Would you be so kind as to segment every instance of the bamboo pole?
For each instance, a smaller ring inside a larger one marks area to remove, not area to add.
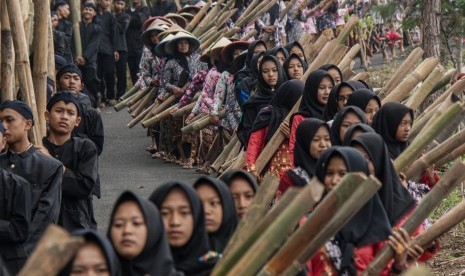
[[[244,167],[245,165],[246,156],[246,152],[243,150],[242,149],[239,153],[237,158],[235,162],[225,170],[224,169],[223,174],[228,172],[234,169],[240,169]]]
[[[48,57],[47,62],[48,60],[47,69],[48,77],[52,79],[54,83],[54,89],[52,90],[56,91],[56,75],[55,60],[54,49],[53,32],[51,24],[51,19],[50,17],[47,21],[48,39]]]
[[[220,154],[212,164],[210,167],[216,172],[219,172],[219,170],[222,164],[224,164],[227,159],[227,158],[229,155],[233,150],[238,143],[240,144],[238,139],[237,135],[234,135],[227,145],[225,146]]]
[[[256,29],[254,29],[252,30],[247,33],[242,37],[241,38],[240,40],[245,41],[247,41],[259,33],[258,32]]]
[[[173,108],[177,108],[177,104],[174,105],[169,107],[160,112],[151,119],[156,123],[162,120],[164,120],[170,117],[171,115],[171,110],[173,110]]]
[[[368,72],[361,72],[359,73],[350,79],[350,80],[354,80],[356,81],[360,80],[364,81],[368,80],[370,76]]]
[[[236,26],[242,28],[242,27],[248,25],[250,21],[251,22],[255,21],[255,19],[268,11],[279,1],[276,0],[271,0],[270,2],[264,1],[263,1],[258,5],[254,9],[241,20],[241,18],[238,19],[235,25]]]
[[[200,22],[195,30],[193,34],[197,36],[201,35],[206,30],[206,26],[212,22],[213,20],[218,14],[220,10],[220,5],[225,1],[223,0],[219,0],[215,6],[210,10]]]
[[[73,41],[77,57],[82,57],[82,42],[80,32],[79,21],[81,8],[80,10],[80,1],[78,0],[70,0],[69,3],[71,14],[71,20],[73,32],[74,41]]]
[[[207,2],[196,15],[186,28],[186,30],[190,32],[194,30],[206,13],[210,7],[213,1],[209,0]]]
[[[137,96],[138,93],[143,93],[145,90],[141,91],[140,90],[137,94],[133,94],[133,95],[120,102],[114,106],[115,111],[119,112],[121,110],[126,107],[128,102],[132,99]],[[150,87],[149,87],[145,89],[150,89]]]
[[[431,93],[433,93],[446,86],[449,84],[450,84],[452,77],[456,74],[457,70],[455,69],[451,69],[449,70],[448,70],[437,84],[436,84]]]
[[[48,26],[47,22],[50,22],[50,17],[49,0],[34,0],[34,24],[33,47],[34,51],[33,56],[33,65],[32,72],[33,84],[36,98],[38,117],[41,129],[41,133],[46,133],[45,113],[47,102],[47,88],[48,52],[49,54],[48,47],[49,46],[48,39],[49,38],[48,31]]]
[[[443,127],[444,128],[451,123],[456,116],[463,116],[465,113],[465,105],[460,102],[456,102],[451,106],[435,121],[420,133],[404,152],[394,160],[394,165],[397,172],[403,172],[414,160],[418,159],[423,149],[427,147],[441,131]]]
[[[262,265],[282,243],[291,229],[296,225],[301,217],[312,209],[317,202],[321,199],[324,191],[324,186],[315,177],[308,185],[301,189],[293,199],[289,201],[289,197],[283,198],[284,202],[278,202],[276,209],[268,215],[258,224],[256,228],[245,236],[245,240],[238,246],[235,252],[231,256],[238,261],[234,262],[232,257],[230,262],[223,265],[224,271],[228,271],[227,275],[252,275],[256,273]],[[290,191],[291,195],[294,191]]]
[[[225,13],[225,15],[219,18],[215,26],[219,28],[223,26],[227,21],[227,20],[231,19],[233,15],[237,12],[237,10],[239,9],[235,8],[229,11],[230,12]]]
[[[1,101],[10,100],[14,100],[14,70],[15,72],[14,63],[14,59],[15,59],[9,19],[8,13],[6,5],[6,0],[1,0],[1,19],[0,17],[1,25],[1,43],[0,47],[1,55],[1,72],[0,81],[2,89],[1,90]]]
[[[425,80],[428,76],[441,61],[437,58],[427,58],[409,75],[393,90],[382,100],[382,104],[389,102],[399,102],[403,100],[413,89],[416,86],[421,82]]]
[[[198,38],[201,44],[205,42],[205,40],[210,38],[211,36],[217,32],[218,32],[218,28],[216,26],[214,27],[213,27],[208,30],[204,33]]]
[[[148,107],[144,110],[137,116],[127,124],[127,127],[131,129],[132,128],[136,125],[148,115],[154,107],[155,107],[159,104],[156,102],[153,103],[153,104]]]
[[[190,124],[182,128],[181,131],[184,133],[190,133],[204,129],[206,127],[211,124],[209,119],[209,115],[205,115],[205,116],[197,121]],[[226,116],[226,114],[225,110],[221,110],[218,115],[219,118],[222,119]]]
[[[421,59],[424,53],[423,49],[417,46],[410,54],[386,83],[382,89],[378,94],[378,96],[382,100],[393,90],[397,87],[400,82],[405,78],[405,76],[415,68],[415,64]]]
[[[237,25],[237,23],[243,21],[246,16],[258,5],[261,1],[259,0],[253,0],[243,13],[242,13],[236,21],[236,24],[234,25]]]
[[[445,73],[444,68],[439,64],[425,80],[419,88],[413,92],[412,96],[407,100],[406,106],[414,110],[416,110],[432,91],[442,78]]]
[[[337,40],[332,40],[326,44],[309,66],[309,67],[304,74],[303,78],[301,79],[306,79],[312,72],[320,67],[325,64],[327,64],[327,62],[333,51],[339,44]]]
[[[194,108],[196,104],[196,100],[198,99],[200,93],[197,93],[194,97],[191,103],[185,106],[178,109],[178,110],[171,114],[173,117],[174,118],[179,118],[183,116],[188,113],[190,113],[193,108]]]
[[[155,96],[153,92],[155,91],[152,91],[152,93],[149,93],[138,102],[138,106],[134,109],[131,115],[131,117],[135,118],[142,113],[142,112],[147,106],[150,100]]]
[[[349,49],[347,46],[340,44],[339,43],[336,47],[336,48],[333,53],[335,53],[329,57],[327,61],[328,64],[339,64],[346,55]]]
[[[54,275],[58,275],[60,272],[76,253],[80,246],[84,244],[84,238],[80,237],[72,237],[63,229],[54,225],[48,227],[31,256],[28,258],[27,262],[18,275],[21,276],[33,276]]]
[[[138,101],[134,104],[128,107],[127,109],[128,113],[131,113],[139,107],[141,103],[147,96],[146,94],[144,97],[144,98]]]
[[[140,84],[137,84],[130,89],[123,95],[121,96],[119,100],[124,100],[135,94],[139,91],[140,87]]]
[[[140,92],[136,94],[135,95],[133,98],[129,99],[126,105],[127,107],[131,107],[132,106],[144,98],[146,95],[151,94],[152,94],[154,90],[156,90],[155,86],[150,88],[148,88],[142,91],[138,91]]]
[[[21,91],[32,111],[33,117],[36,118],[36,122],[32,128],[34,144],[38,146],[42,145],[41,123],[46,123],[39,121],[39,119],[36,101],[36,96],[35,96],[29,59],[28,48],[23,24],[20,22],[22,17],[19,2],[17,1],[6,1],[12,35],[13,44],[15,49],[15,60],[16,64],[15,67],[18,78],[20,91]]]
[[[320,35],[313,45],[311,47],[309,52],[307,53],[306,54],[307,59],[309,62],[313,62],[314,60],[322,50],[325,46],[330,41],[328,37],[324,35]]]
[[[410,235],[415,231],[428,216],[454,188],[465,179],[465,163],[457,160],[452,167],[439,181],[426,196],[422,199],[417,207],[416,207],[407,220],[401,227]],[[378,254],[362,275],[379,275],[380,271],[386,267],[391,259],[394,257],[394,253],[389,245],[385,245],[383,249]]]
[[[462,144],[462,145],[455,149],[454,149],[451,151],[436,163],[439,166],[445,165],[445,164],[457,159],[458,158],[462,157],[465,153],[465,144]]]
[[[409,138],[410,140],[414,140],[431,118],[437,110],[439,107],[440,106],[436,106],[436,108],[435,108],[426,114],[420,117],[419,118],[419,119],[415,121],[412,127]]]
[[[221,37],[225,30],[226,29],[222,29],[217,32],[213,34],[207,38],[206,38],[205,42],[203,42],[200,46],[200,50],[202,51],[212,46],[213,45],[215,40]]]
[[[173,95],[171,96],[160,104],[157,108],[153,109],[151,112],[152,117],[149,119],[143,121],[142,124],[143,127],[146,128],[160,121],[160,117],[158,117],[156,116],[167,109],[169,109],[172,104],[176,101],[177,97]],[[169,116],[169,111],[168,114]]]
[[[288,272],[295,269],[296,264],[303,264],[315,254],[324,244],[328,240],[338,232],[366,203],[382,185],[374,178],[368,178],[364,175],[360,173],[351,173],[344,177],[340,183],[319,203],[308,219],[290,238],[272,258],[268,262],[258,275],[296,275]]]
[[[360,50],[360,45],[358,44],[356,44],[351,47],[351,48],[346,54],[344,57],[337,65],[338,68],[347,68],[351,65],[350,64],[356,56]]]

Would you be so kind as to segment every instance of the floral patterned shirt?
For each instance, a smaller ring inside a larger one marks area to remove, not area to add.
[[[213,96],[215,92],[216,86],[221,75],[221,74],[216,67],[212,67],[206,76],[203,88],[194,108],[193,107],[192,113],[197,115],[201,113],[207,114],[211,113],[214,101],[214,97]]]
[[[223,105],[226,111],[226,117],[220,121],[220,125],[224,128],[231,132],[236,130],[241,118],[242,114],[240,107],[236,99],[234,88],[235,88],[233,80],[234,79],[234,75],[226,71],[222,73],[220,78],[216,86],[214,97],[213,105],[211,115],[218,115],[220,110]]]
[[[195,76],[193,78],[191,83],[184,93],[179,102],[178,108],[179,107],[180,108],[189,104],[192,100],[195,94],[199,91],[201,91],[206,78],[208,72],[205,70],[199,70]]]
[[[318,18],[317,19],[318,30],[321,32],[327,29],[333,29],[336,27],[335,20],[335,15],[338,9],[338,5],[339,4],[335,3],[326,11],[319,16],[321,14],[316,14],[314,15]]]
[[[161,86],[160,85],[163,69],[165,65],[166,61],[164,58],[160,58],[156,56],[146,47],[144,47],[143,52],[139,66],[139,75],[138,79],[136,83],[140,85],[140,90],[144,90],[151,85]]]

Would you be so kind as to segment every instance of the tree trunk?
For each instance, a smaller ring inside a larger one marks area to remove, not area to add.
[[[440,57],[440,36],[439,38],[440,30],[440,16],[441,0],[431,0],[429,1],[424,1],[423,8],[423,15],[424,21],[422,33],[423,44],[423,48],[425,51],[425,57]]]

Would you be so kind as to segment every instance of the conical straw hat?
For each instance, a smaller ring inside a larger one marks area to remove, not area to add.
[[[165,47],[167,43],[171,41],[171,39],[175,36],[172,34],[168,34],[157,46],[155,49],[155,54],[159,57],[166,57],[167,55],[167,53],[165,51]]]
[[[142,33],[141,38],[141,39],[146,46],[148,47],[152,47],[154,45],[153,44],[150,38],[150,34],[154,31],[157,31],[155,32],[160,33],[166,31],[170,26],[166,24],[166,22],[161,20],[155,19],[146,30]]]
[[[190,33],[186,31],[182,31],[177,33],[176,33],[169,43],[166,44],[165,48],[165,52],[170,55],[174,55],[175,51],[175,47],[177,47],[178,40],[179,41],[184,39],[188,41],[189,45],[189,54],[190,54],[198,50],[200,43],[198,39],[193,35]]]
[[[173,13],[169,13],[164,16],[164,17],[169,19],[170,20],[174,23],[179,25],[180,27],[185,28],[186,28],[187,24],[188,24],[186,19],[183,17],[177,14]]]

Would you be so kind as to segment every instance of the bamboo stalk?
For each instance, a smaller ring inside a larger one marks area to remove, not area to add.
[[[76,54],[77,57],[82,57],[82,41],[80,33],[79,21],[81,8],[80,7],[80,1],[78,0],[70,0],[69,3],[71,14],[71,19],[72,27],[73,31],[74,43]]]
[[[403,100],[413,89],[417,85],[421,82],[425,80],[428,75],[433,71],[435,67],[439,64],[440,60],[437,58],[427,58],[410,74],[393,90],[382,100],[382,104],[389,102],[399,102]]]
[[[206,29],[205,27],[212,22],[213,18],[215,18],[219,12],[220,10],[220,5],[225,1],[223,0],[219,0],[217,4],[210,10],[200,22],[195,30],[193,34],[197,36],[201,35]]]
[[[151,94],[152,94],[155,89],[156,91],[156,88],[155,87],[151,87],[142,91],[138,91],[140,92],[136,94],[135,95],[133,98],[129,99],[126,105],[127,107],[131,107],[132,106],[144,98],[146,95]]]
[[[48,38],[48,26],[47,22],[50,22],[49,0],[34,0],[34,26],[33,47],[34,51],[33,56],[33,65],[32,72],[33,84],[36,98],[37,108],[41,130],[41,133],[46,133],[45,113],[47,102],[47,81],[48,59],[48,45],[49,47]]]
[[[177,107],[177,104],[174,105],[160,112],[152,118],[154,122],[155,123],[160,122],[158,121],[164,120],[170,117],[172,109]]]
[[[211,36],[217,32],[218,32],[218,28],[216,26],[211,28],[210,29],[200,36],[199,35],[199,40],[201,43],[205,42],[205,40],[210,38]]]
[[[299,12],[303,10],[306,7],[312,2],[315,0],[305,0],[303,1],[302,1],[297,9],[292,13],[290,17],[292,18],[296,18]],[[321,2],[324,3],[324,2],[325,1]]]
[[[412,179],[417,176],[421,174],[425,169],[436,163],[449,154],[451,149],[458,149],[461,145],[465,144],[465,128],[463,130],[457,133],[417,160],[405,171],[406,179]]]
[[[84,238],[80,237],[72,237],[63,229],[54,225],[48,227],[31,256],[28,258],[27,262],[18,275],[21,276],[31,276],[54,275],[58,275],[60,272],[76,253],[80,246],[84,244]]]
[[[271,0],[270,2],[264,1],[263,1],[258,5],[248,14],[241,20],[241,18],[238,19],[235,25],[236,27],[240,27],[241,28],[244,26],[246,26],[251,22],[255,21],[255,18],[270,10],[277,2],[277,0]]]
[[[360,80],[364,81],[368,80],[370,76],[368,72],[361,72],[359,73],[350,79],[351,80],[356,80],[356,81]]]
[[[450,84],[452,77],[456,74],[457,70],[455,69],[451,69],[447,71],[441,79],[435,86],[431,92],[431,94],[448,85],[449,84]]]
[[[313,45],[310,48],[309,52],[306,52],[307,59],[309,62],[313,62],[325,46],[326,44],[330,42],[329,38],[328,37],[324,35],[320,35]]]
[[[138,108],[145,97],[147,97],[147,95],[145,95],[144,98],[138,101],[134,104],[132,105],[127,108],[128,113],[131,113]]]
[[[137,93],[140,89],[140,84],[137,84],[130,89],[123,95],[120,98],[120,100],[124,100],[128,98]]]
[[[416,160],[426,146],[430,144],[434,139],[441,131],[445,127],[452,122],[456,116],[463,116],[465,113],[465,108],[464,104],[460,102],[456,102],[445,111],[433,124],[429,124],[427,128],[422,131],[409,146],[404,152],[394,160],[394,166],[398,172],[402,172],[415,160]]]
[[[36,101],[29,60],[28,44],[27,45],[24,27],[21,21],[21,13],[20,6],[18,1],[6,1],[7,8],[9,17],[13,43],[16,55],[15,56],[15,61],[16,63],[15,68],[19,83],[19,88],[26,100],[26,103],[30,106],[34,118],[36,118],[36,122],[32,128],[34,144],[38,146],[42,146],[42,142],[41,123],[46,123],[39,120],[39,119]]]
[[[462,157],[465,153],[465,143],[457,148],[451,151],[440,160],[436,163],[439,166],[445,165],[445,164],[457,159],[458,158]]]
[[[422,116],[417,120],[414,123],[411,130],[411,135],[410,133],[409,139],[414,140],[416,137],[421,131],[427,123],[437,110],[439,107],[440,106],[436,106],[436,108],[429,112],[423,116]]]
[[[139,90],[137,94],[134,94],[124,100],[120,102],[114,106],[115,111],[119,111],[126,107],[128,103],[131,99],[133,99],[140,93],[145,93],[146,91],[147,90],[152,88],[150,87],[148,87],[144,90],[140,91]]]
[[[259,33],[258,32],[256,29],[254,29],[252,30],[247,33],[242,37],[241,38],[240,40],[245,41],[247,41]]]
[[[337,38],[340,44],[345,44],[350,33],[358,24],[359,23],[359,19],[356,15],[352,15],[346,23]]]
[[[241,150],[235,162],[225,170],[224,169],[223,174],[235,169],[240,169],[244,167],[245,165],[246,156],[246,152],[243,150]]]
[[[333,55],[332,55],[328,58],[327,63],[330,64],[339,64],[346,55],[349,49],[347,46],[340,44],[339,43],[336,47],[336,48],[333,53],[335,54]]]
[[[190,133],[204,129],[206,127],[211,124],[209,119],[209,115],[205,115],[205,116],[197,121],[190,124],[182,128],[181,131],[184,133]],[[226,116],[226,114],[225,110],[221,110],[218,115],[219,118],[222,119]]]
[[[185,106],[178,109],[178,110],[171,114],[173,117],[174,118],[179,118],[183,116],[188,113],[190,113],[193,108],[195,107],[197,99],[199,98],[199,94],[201,93],[198,93],[193,97],[192,102]]]
[[[442,78],[445,72],[444,68],[439,64],[425,80],[419,88],[413,92],[412,96],[407,100],[406,106],[414,110],[416,110],[432,91]]]
[[[155,107],[159,104],[156,102],[153,103],[153,104],[148,107],[144,110],[137,116],[127,124],[128,128],[132,128],[136,125],[148,115],[154,107]]]
[[[236,8],[235,8],[228,12],[226,15],[221,18],[219,18],[217,23],[216,24],[216,25],[218,28],[224,25],[228,20],[232,18],[232,16],[236,13],[238,9]]]
[[[242,13],[236,21],[235,25],[237,25],[237,23],[243,21],[246,16],[253,10],[251,9],[255,9],[255,8],[260,2],[260,0],[253,0],[243,13]]]
[[[239,142],[237,135],[234,135],[227,145],[225,146],[220,154],[212,164],[210,167],[216,172],[218,172],[222,164],[224,164],[227,159],[227,158],[232,151]]]
[[[190,32],[196,28],[200,21],[206,13],[210,7],[213,1],[209,0],[207,2],[196,15],[186,28],[186,30]]]
[[[284,198],[284,202],[280,202],[276,205],[277,210],[274,210],[261,221],[254,230],[247,234],[245,239],[231,256],[238,261],[224,264],[223,269],[229,273],[226,275],[252,275],[256,273],[264,263],[282,243],[291,229],[296,225],[301,217],[312,209],[317,202],[321,199],[324,191],[324,186],[315,177],[313,181],[303,188],[292,198],[294,191],[290,191],[291,196]],[[234,264],[234,266],[229,265]]]
[[[14,70],[15,72],[14,63],[15,58],[12,39],[8,13],[6,5],[6,0],[1,0],[1,19],[0,17],[1,25],[1,43],[0,47],[1,55],[1,70],[0,81],[2,89],[1,89],[1,101],[10,100],[14,100]]]
[[[313,61],[309,66],[309,67],[304,74],[303,78],[301,79],[306,79],[312,72],[320,67],[325,64],[327,64],[327,60],[328,60],[333,51],[339,44],[337,40],[332,40],[326,44]]]
[[[308,219],[290,238],[270,260],[260,272],[258,275],[276,275],[293,274],[288,272],[291,266],[304,263],[316,253],[324,244],[328,240],[338,232],[365,204],[381,186],[377,180],[373,178],[368,178],[364,175],[360,173],[351,173],[344,177],[340,183],[319,203]]]
[[[351,47],[351,48],[346,54],[342,60],[337,64],[338,68],[347,68],[351,65],[350,64],[356,56],[360,50],[360,45],[358,44],[356,44]]]
[[[221,37],[224,32],[224,29],[221,30],[215,33],[209,37],[208,36],[207,40],[200,45],[200,50],[202,51],[213,45],[214,41],[219,38]]]
[[[426,196],[422,199],[417,207],[416,207],[407,220],[401,227],[410,235],[415,231],[428,216],[454,188],[465,179],[465,163],[457,160],[452,167],[439,181]],[[378,254],[362,275],[379,275],[380,271],[385,268],[394,255],[393,251],[389,245],[385,245],[383,249]]]
[[[53,32],[51,24],[51,19],[50,17],[47,21],[47,27],[48,33],[47,31],[48,37],[48,50],[47,69],[48,77],[52,79],[54,83],[54,86],[53,91],[56,91],[56,73],[55,62],[54,49]]]
[[[173,94],[172,96],[171,96],[160,104],[157,108],[153,109],[151,112],[152,117],[146,120],[145,120],[141,123],[144,128],[146,128],[160,121],[160,118],[156,116],[167,109],[175,102],[176,98]]]
[[[378,96],[382,100],[393,90],[397,87],[397,86],[405,77],[405,76],[415,68],[415,64],[421,59],[424,53],[423,49],[417,46],[410,54],[390,78],[386,83],[382,89],[378,94]]]
[[[153,92],[147,94],[143,99],[138,102],[138,106],[136,107],[131,115],[131,117],[135,118],[139,115],[140,115],[143,110],[147,107],[147,105],[152,98],[154,98],[155,91],[151,91]]]

